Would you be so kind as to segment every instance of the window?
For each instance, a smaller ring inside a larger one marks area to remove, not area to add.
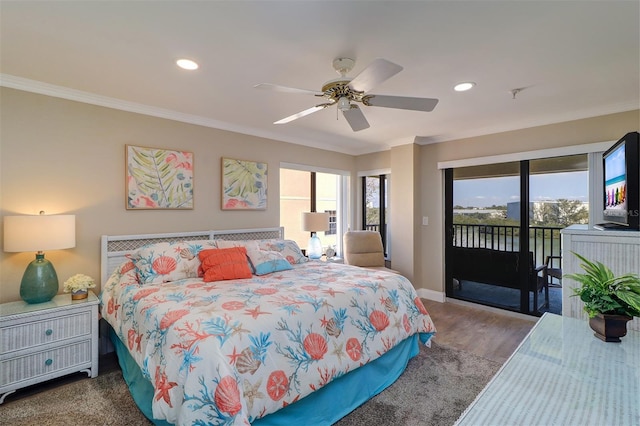
[[[335,210],[324,210],[330,214],[329,222],[330,228],[329,230],[325,232],[325,235],[336,235],[337,233],[337,211]]]
[[[362,176],[362,215],[362,230],[371,230],[380,232],[386,257],[388,257],[387,245],[388,235],[387,219],[388,217],[388,175],[384,174],[373,176]]]
[[[342,251],[342,235],[346,229],[345,225],[347,216],[346,199],[348,184],[347,172],[336,172],[314,171],[295,169],[296,165],[288,165],[289,167],[280,167],[280,223],[285,229],[286,238],[296,241],[301,248],[306,249],[310,237],[309,233],[302,230],[301,224],[302,213],[311,211],[326,212],[330,213],[330,228],[326,231],[317,233],[322,243],[324,249],[331,246],[339,255]]]
[[[588,182],[589,178],[588,167],[588,159],[586,154],[575,155],[534,160],[530,161],[530,172],[531,202],[533,206],[531,218],[531,225],[564,227],[574,224],[585,224],[589,222]]]

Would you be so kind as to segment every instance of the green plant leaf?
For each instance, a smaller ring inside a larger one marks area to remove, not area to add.
[[[565,277],[576,281],[581,285],[573,289],[574,296],[578,296],[584,303],[584,310],[592,317],[599,313],[608,313],[635,316],[640,316],[640,278],[634,274],[624,274],[616,277],[608,267],[600,262],[593,262],[578,254],[573,252],[581,261],[581,267],[586,273],[565,274]]]

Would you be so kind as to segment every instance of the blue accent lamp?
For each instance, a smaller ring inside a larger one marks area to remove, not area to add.
[[[302,221],[303,225],[302,227],[304,231],[312,232],[312,235],[309,241],[306,255],[311,259],[320,259],[323,253],[323,250],[321,242],[317,235],[317,232],[323,232],[330,229],[329,217],[329,213],[325,212],[305,212],[303,214]]]
[[[25,302],[32,304],[46,302],[52,299],[58,292],[58,278],[52,263],[44,258],[44,250],[55,250],[71,248],[75,247],[75,215],[46,215],[41,210],[40,215],[4,216],[4,252],[19,252],[36,251],[36,258],[26,268],[20,286],[20,296]]]

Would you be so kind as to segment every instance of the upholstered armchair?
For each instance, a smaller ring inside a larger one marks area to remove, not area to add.
[[[371,269],[384,270],[391,272],[398,273],[399,272],[386,268],[383,247],[380,233],[375,231],[349,231],[344,234],[343,240],[344,244],[344,263],[351,265],[363,267]]]

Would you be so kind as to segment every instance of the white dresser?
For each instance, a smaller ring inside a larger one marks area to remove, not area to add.
[[[630,330],[620,343],[606,343],[595,337],[587,321],[553,314],[545,313],[513,354],[458,420],[455,426],[506,425],[576,425],[619,426],[640,424],[640,406],[638,398],[640,392],[640,332]]]
[[[90,291],[87,299],[72,301],[70,294],[57,295],[51,301],[38,304],[28,304],[22,301],[0,304],[0,404],[4,402],[6,396],[18,389],[58,377],[77,372],[85,372],[94,379],[98,374],[98,311],[99,299]]]
[[[594,229],[589,229],[587,225],[573,225],[561,230],[562,242],[562,264],[563,274],[580,273],[585,272],[580,266],[580,261],[572,252],[578,253],[591,261],[599,261],[609,267],[616,276],[627,273],[632,273],[640,275],[640,231],[608,230],[603,231]],[[562,292],[562,315],[586,320],[588,316],[583,309],[583,302],[577,297],[572,297],[573,289],[579,283],[564,277]],[[627,329],[640,331],[640,318],[635,317],[631,322],[627,323]]]

